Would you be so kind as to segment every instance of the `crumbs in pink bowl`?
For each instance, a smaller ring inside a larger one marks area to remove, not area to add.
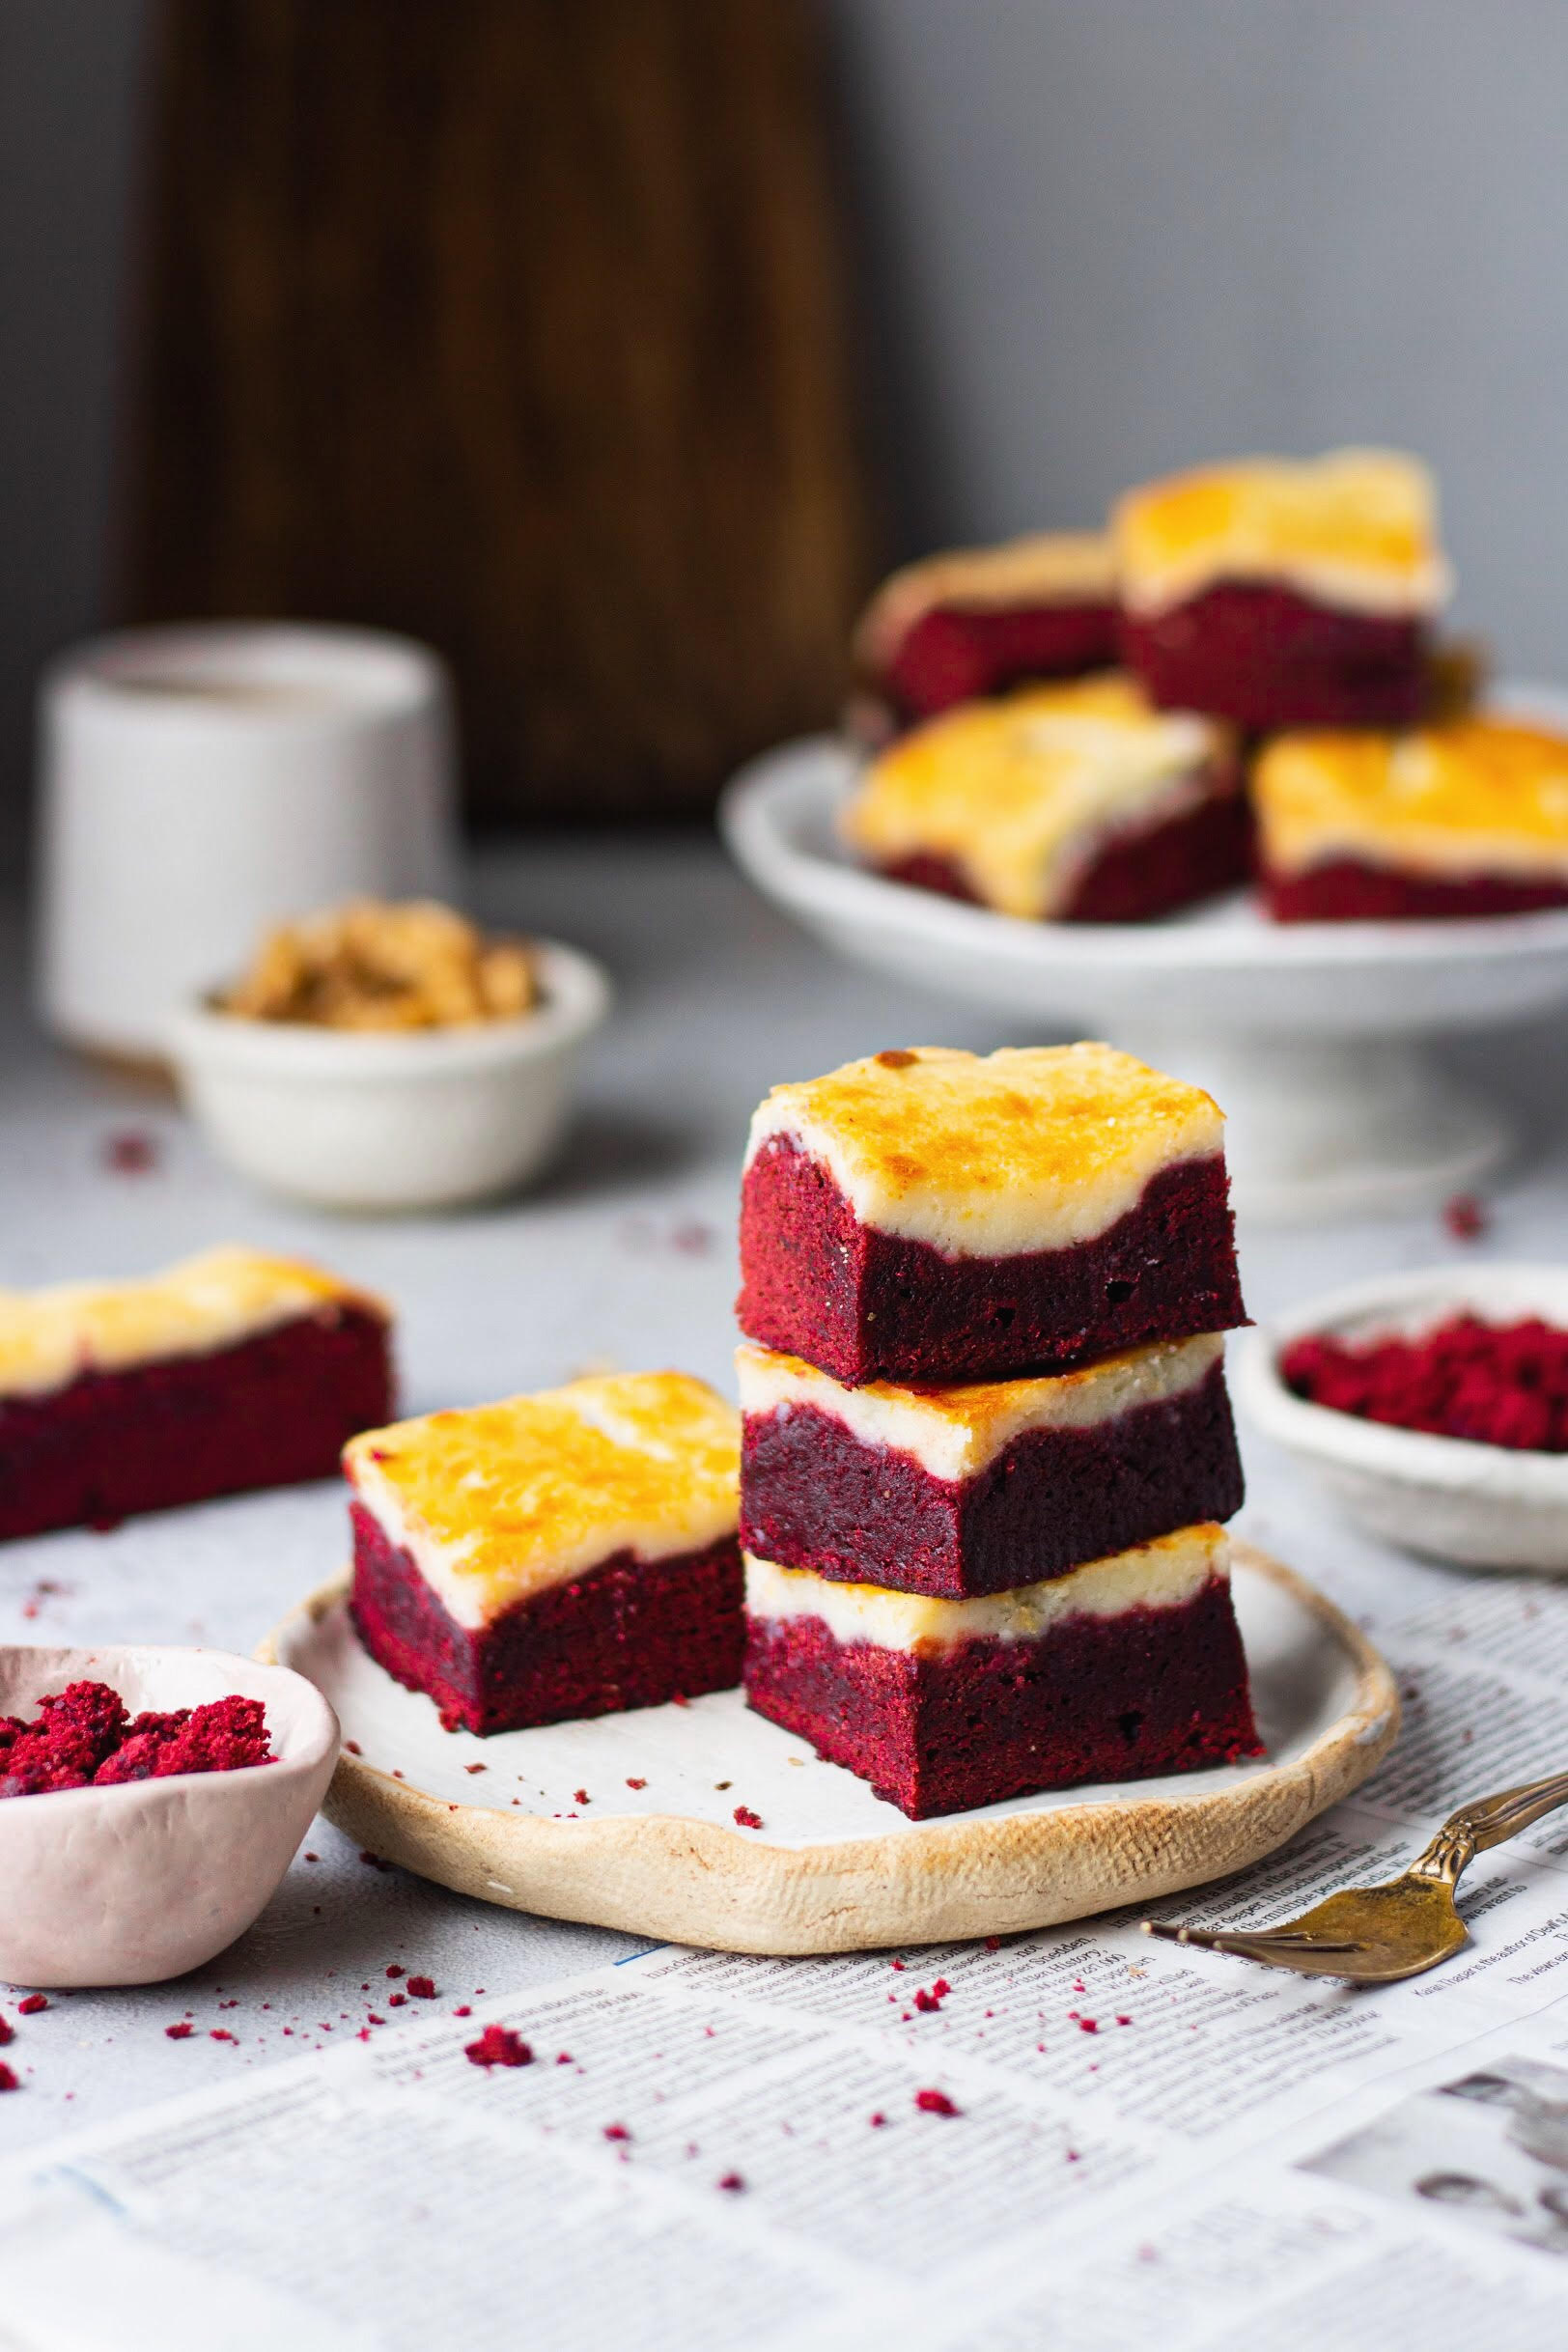
[[[82,1680],[40,1700],[35,1721],[0,1716],[0,1799],[165,1778],[178,1774],[225,1772],[275,1761],[261,1701],[236,1694],[195,1707],[129,1716],[119,1694],[105,1684]]]
[[[1568,1332],[1535,1316],[1501,1326],[1461,1313],[1418,1336],[1388,1336],[1353,1344],[1328,1334],[1304,1337],[1284,1350],[1279,1368],[1288,1388],[1307,1402],[1391,1426],[1523,1451],[1568,1452]]]

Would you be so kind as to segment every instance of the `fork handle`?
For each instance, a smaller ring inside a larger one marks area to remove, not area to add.
[[[1561,1773],[1470,1803],[1452,1814],[1411,1867],[1411,1874],[1438,1878],[1452,1886],[1475,1855],[1510,1839],[1549,1812],[1568,1803],[1568,1773]]]

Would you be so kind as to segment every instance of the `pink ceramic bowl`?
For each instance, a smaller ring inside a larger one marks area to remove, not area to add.
[[[262,1700],[276,1760],[265,1766],[0,1800],[0,1980],[57,1989],[158,1982],[210,1960],[254,1921],[283,1878],[331,1778],[339,1749],[338,1718],[315,1687],[294,1671],[211,1649],[106,1645],[92,1649],[0,1646],[0,1715],[31,1717],[40,1698],[84,1678],[110,1684],[132,1713],[199,1705],[235,1693]]]

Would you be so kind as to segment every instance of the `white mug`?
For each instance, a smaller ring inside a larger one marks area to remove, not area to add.
[[[129,1059],[161,1058],[170,1014],[192,995],[240,969],[266,927],[355,895],[453,897],[457,886],[455,724],[446,672],[435,655],[406,639],[345,628],[228,622],[135,631],[104,638],[65,654],[46,670],[40,688],[39,1006],[46,1026],[70,1043]]]

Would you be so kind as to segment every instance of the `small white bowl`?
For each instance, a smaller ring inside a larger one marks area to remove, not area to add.
[[[195,1706],[234,1694],[262,1699],[276,1761],[264,1766],[0,1800],[0,1977],[16,1984],[62,1988],[160,1982],[206,1963],[252,1924],[280,1884],[330,1781],[341,1745],[337,1715],[312,1683],[294,1671],[212,1649],[141,1646],[57,1649],[0,1645],[0,1715],[33,1716],[40,1698],[84,1678],[109,1684],[132,1713]]]
[[[1497,1323],[1536,1316],[1568,1328],[1568,1266],[1478,1261],[1472,1268],[1444,1267],[1369,1280],[1322,1296],[1246,1336],[1234,1366],[1237,1402],[1258,1427],[1322,1476],[1354,1518],[1384,1539],[1416,1553],[1475,1568],[1568,1573],[1568,1455],[1520,1451],[1392,1427],[1306,1402],[1288,1389],[1277,1369],[1282,1351],[1299,1338],[1321,1333],[1358,1342],[1381,1335],[1415,1335],[1466,1310]]]
[[[525,1017],[466,1027],[391,1034],[370,1034],[233,1017],[198,1001],[175,1015],[168,1036],[182,1097],[223,1158],[264,1186],[320,1206],[347,1210],[429,1210],[476,1201],[510,1190],[540,1171],[559,1140],[571,1106],[570,1081],[577,1049],[607,1014],[611,988],[598,964],[560,943],[538,941],[536,945],[542,1003]]]

